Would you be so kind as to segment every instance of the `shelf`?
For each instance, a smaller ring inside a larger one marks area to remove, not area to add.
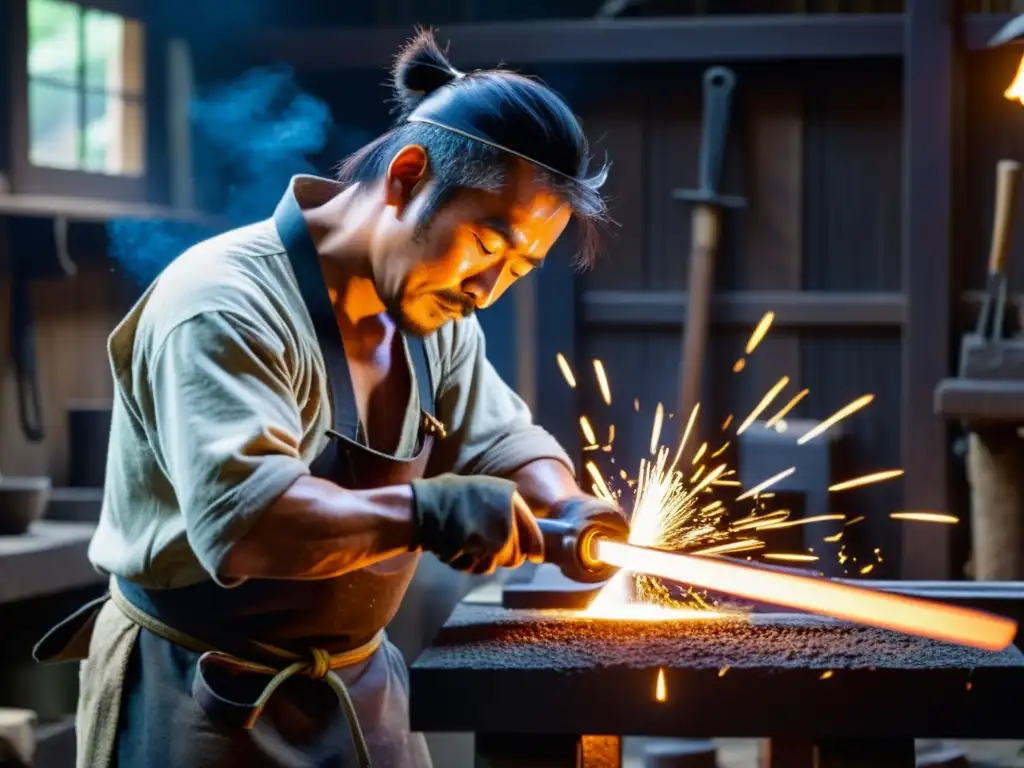
[[[0,536],[0,603],[7,603],[104,583],[107,578],[94,570],[87,557],[87,550],[95,529],[95,524],[41,520],[33,524],[27,533],[14,536]]]
[[[677,17],[609,20],[570,20],[448,25],[437,30],[439,44],[450,42],[454,62],[461,67],[490,67],[502,61],[514,66],[559,63],[696,62],[891,58],[903,55],[903,14],[797,14],[789,15]],[[410,27],[393,28],[340,28],[316,30],[262,30],[249,35],[244,43],[247,57],[253,62],[285,61],[302,71],[346,69],[383,69],[389,67],[396,51],[410,35]]]
[[[846,293],[815,291],[737,291],[716,294],[712,299],[711,320],[713,324],[754,326],[768,310],[775,313],[774,326],[779,327],[901,327],[906,313],[906,301],[902,293]],[[680,291],[626,291],[593,290],[582,293],[582,321],[589,324],[631,324],[678,327],[683,322],[688,302],[687,293]]]
[[[0,194],[0,216],[20,216],[40,218],[64,218],[75,221],[103,222],[114,219],[142,219],[175,221],[199,224],[206,226],[216,226],[220,223],[217,219],[197,211],[178,209],[172,207],[118,202],[99,199],[19,194]]]

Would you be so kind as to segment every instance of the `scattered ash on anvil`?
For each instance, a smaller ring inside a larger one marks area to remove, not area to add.
[[[492,606],[460,606],[415,666],[430,668],[585,670],[604,667],[702,669],[730,668],[851,670],[856,669],[969,669],[981,667],[1024,667],[1024,655],[1013,646],[1003,652],[990,652],[815,616],[776,614],[758,614],[702,619],[625,620],[594,618],[568,611],[514,611]]]

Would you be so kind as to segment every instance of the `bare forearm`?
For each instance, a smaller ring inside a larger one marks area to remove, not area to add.
[[[538,517],[548,516],[552,507],[560,502],[570,498],[584,498],[588,497],[579,487],[570,470],[562,463],[553,459],[541,459],[525,465],[514,472],[508,478],[517,483],[520,493]]]
[[[364,491],[354,491],[342,488],[328,481],[307,476],[299,479],[269,507],[261,513],[251,529],[227,554],[220,570],[225,579],[262,578],[306,580],[328,578],[362,568],[407,550],[412,537],[412,491],[409,485],[387,487]]]

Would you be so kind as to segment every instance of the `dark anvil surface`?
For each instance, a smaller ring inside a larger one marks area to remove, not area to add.
[[[749,737],[803,735],[846,737],[928,736],[994,738],[1024,738],[1024,655],[1015,647],[992,653],[812,616],[762,614],[730,619],[635,621],[585,618],[568,612],[514,611],[492,606],[461,605],[411,670],[411,725],[418,730],[496,732],[607,733],[629,735]],[[665,669],[668,696],[665,702],[653,701],[658,669]]]

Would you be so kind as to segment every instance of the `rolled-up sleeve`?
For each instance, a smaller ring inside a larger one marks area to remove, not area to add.
[[[448,435],[439,448],[448,459],[451,470],[463,474],[479,474],[506,476],[532,461],[543,459],[556,459],[574,473],[573,463],[565,451],[550,433],[534,424],[528,406],[502,379],[487,358],[484,334],[476,318],[468,318],[458,323],[454,332],[450,364],[445,371],[438,394],[438,416],[445,425]]]
[[[260,513],[309,469],[300,458],[302,428],[299,408],[284,361],[286,357],[280,344],[268,340],[266,331],[245,317],[214,312],[191,318],[171,330],[148,359],[146,372],[152,411],[148,440],[174,491],[185,522],[188,541],[202,565],[218,583],[229,587],[218,574],[225,555],[250,529]]]

